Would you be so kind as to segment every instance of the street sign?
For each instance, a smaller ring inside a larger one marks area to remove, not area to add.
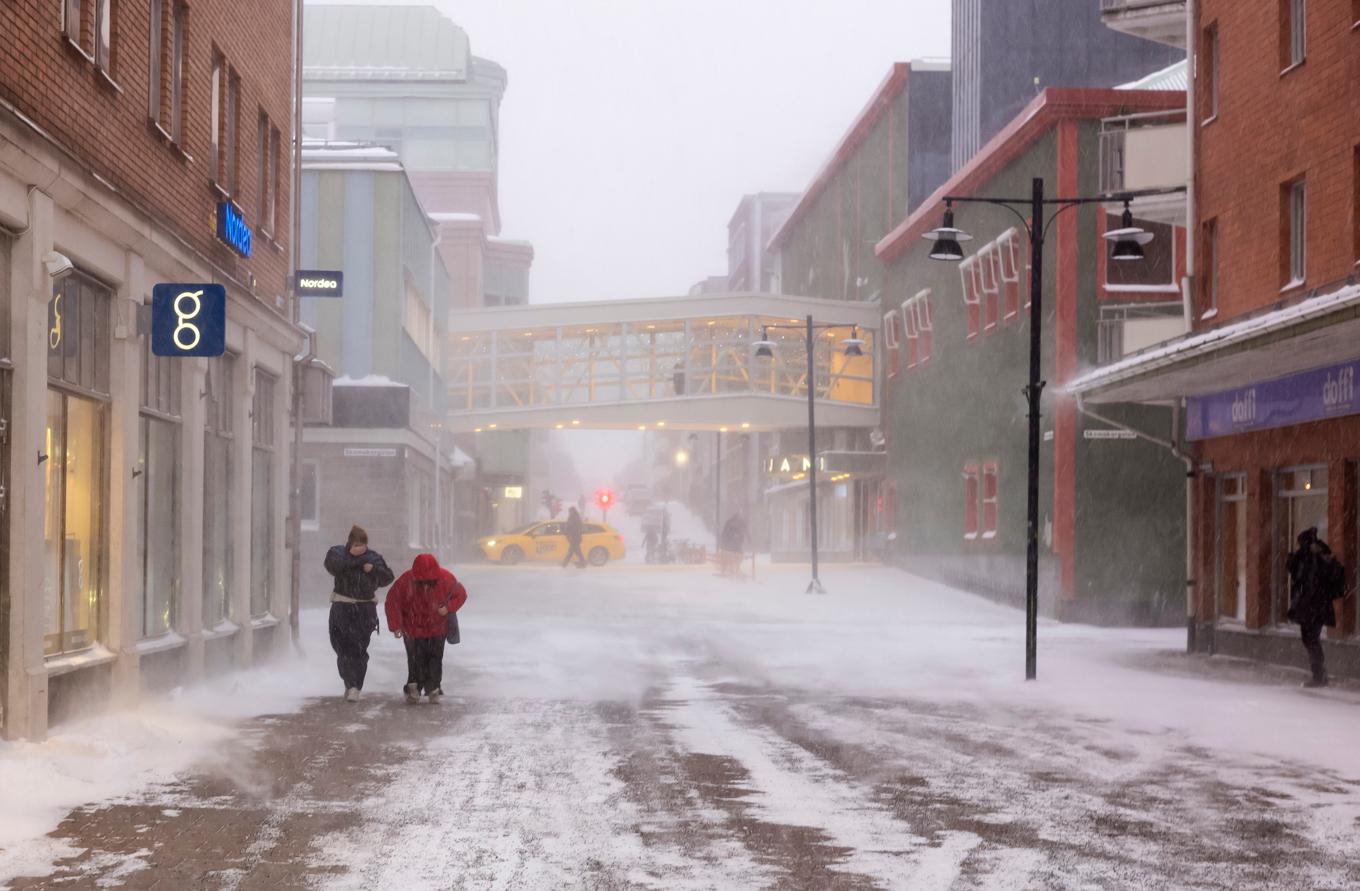
[[[297,270],[295,274],[295,293],[300,297],[318,297],[337,298],[343,296],[343,271],[337,270]]]
[[[226,311],[226,294],[224,286],[217,284],[162,284],[154,285],[152,305],[152,351],[154,355],[166,357],[220,357],[225,352]]]

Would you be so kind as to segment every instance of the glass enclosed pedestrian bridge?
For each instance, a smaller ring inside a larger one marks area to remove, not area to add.
[[[532,305],[451,312],[445,366],[450,398],[449,429],[463,433],[491,429],[574,428],[635,429],[774,430],[804,427],[807,422],[807,387],[815,387],[818,426],[871,427],[879,423],[873,359],[880,318],[878,305],[764,294],[738,293],[666,298]],[[806,317],[811,314],[816,326],[811,374],[807,362]],[[766,330],[774,346],[772,358],[757,357],[754,345]],[[862,356],[846,357],[843,342],[855,335],[862,341]]]

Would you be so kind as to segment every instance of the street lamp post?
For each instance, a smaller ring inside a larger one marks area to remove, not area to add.
[[[1144,247],[1154,236],[1133,225],[1130,203],[1133,198],[1148,195],[1184,192],[1184,186],[1100,196],[1046,198],[1044,178],[1034,177],[1030,199],[959,196],[945,196],[946,209],[942,226],[924,235],[934,243],[929,255],[932,259],[957,262],[964,258],[961,242],[971,240],[971,236],[954,226],[953,203],[978,203],[1003,207],[1017,215],[1029,236],[1031,245],[1029,378],[1024,391],[1028,407],[1028,437],[1026,559],[1026,680],[1037,678],[1038,544],[1039,473],[1041,434],[1041,395],[1046,383],[1041,377],[1042,315],[1042,269],[1043,249],[1048,226],[1063,211],[1079,205],[1123,200],[1124,208],[1121,228],[1105,233],[1104,237],[1113,244],[1111,259],[1118,261],[1142,260]],[[1057,205],[1058,209],[1046,222],[1043,217],[1046,207]],[[1027,220],[1016,206],[1028,206],[1029,216]]]
[[[806,340],[809,469],[808,473],[810,501],[809,505],[810,537],[811,579],[806,592],[824,594],[825,590],[819,578],[817,495],[818,464],[816,446],[815,394],[816,390],[815,341],[815,331],[819,329],[843,328],[843,325],[826,324],[816,325],[811,314],[806,316],[805,326],[779,325],[767,325],[762,327],[762,338],[754,344],[756,358],[772,359],[775,344],[769,340],[768,333],[770,329],[804,329]],[[842,342],[845,355],[850,358],[861,356],[863,341],[858,338],[857,327],[852,325],[852,336]]]

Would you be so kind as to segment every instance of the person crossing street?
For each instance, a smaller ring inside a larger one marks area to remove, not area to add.
[[[563,532],[567,540],[568,548],[561,565],[564,569],[572,560],[574,555],[578,568],[584,568],[586,564],[586,559],[582,551],[582,543],[584,532],[584,524],[580,512],[574,507],[569,510],[568,518],[563,524]]]

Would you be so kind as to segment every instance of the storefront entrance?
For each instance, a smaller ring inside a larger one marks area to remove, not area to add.
[[[1218,479],[1217,532],[1216,550],[1217,554],[1217,587],[1220,617],[1246,623],[1247,593],[1248,539],[1246,476],[1242,474],[1223,475]]]
[[[1327,467],[1320,465],[1284,469],[1277,476],[1277,502],[1276,545],[1273,555],[1274,579],[1274,603],[1272,613],[1275,623],[1280,625],[1289,624],[1287,613],[1289,605],[1289,578],[1285,568],[1287,557],[1297,546],[1298,534],[1309,528],[1316,528],[1319,540],[1329,542],[1328,515],[1328,490]]]

